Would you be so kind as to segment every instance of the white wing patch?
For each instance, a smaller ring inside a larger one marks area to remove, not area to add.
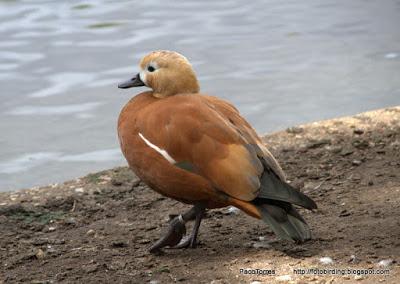
[[[140,138],[150,147],[156,151],[160,154],[168,161],[172,164],[175,164],[176,162],[168,153],[168,152],[164,150],[153,144],[148,140],[140,133],[139,134]]]

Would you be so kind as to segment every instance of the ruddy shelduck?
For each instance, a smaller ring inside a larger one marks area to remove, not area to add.
[[[140,62],[140,72],[133,78],[117,86],[121,88],[145,86],[151,89],[132,98],[121,111],[118,122],[118,134],[122,151],[130,167],[141,180],[154,190],[163,195],[193,206],[189,211],[171,220],[166,235],[150,247],[150,252],[157,252],[163,247],[169,246],[174,248],[195,247],[199,227],[206,209],[234,206],[251,216],[262,220],[269,225],[278,237],[299,242],[310,239],[311,235],[309,227],[292,204],[312,210],[318,207],[314,201],[287,183],[282,169],[249,123],[240,115],[238,110],[228,102],[218,98],[199,93],[199,84],[192,66],[184,56],[176,52],[168,51],[154,51],[144,57]],[[186,232],[185,223],[192,220],[196,220],[191,235],[183,237]]]

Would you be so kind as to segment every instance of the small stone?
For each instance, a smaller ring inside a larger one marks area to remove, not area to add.
[[[98,178],[104,181],[111,181],[112,178],[110,176],[106,175],[103,175]]]
[[[228,214],[237,215],[240,213],[240,209],[237,208],[233,206],[230,206],[227,210],[227,212]]]
[[[351,215],[351,212],[349,212],[345,209],[346,210],[342,210],[339,215],[339,217],[346,217]]]
[[[111,242],[111,246],[115,248],[119,248],[126,247],[128,246],[128,242],[124,240],[114,240]]]
[[[355,134],[360,135],[364,133],[364,130],[362,129],[354,129],[353,132]]]
[[[112,179],[111,182],[112,185],[116,186],[120,186],[124,183],[121,181],[116,179]]]
[[[324,145],[331,144],[331,140],[329,139],[322,139],[318,140],[310,140],[309,144],[306,146],[311,149],[320,147]]]
[[[352,263],[359,263],[360,261],[355,255],[351,255],[349,261],[347,262]]]
[[[92,229],[91,229],[87,231],[86,234],[88,236],[94,236],[95,235],[95,231]]]
[[[387,267],[393,264],[394,262],[394,260],[392,259],[386,259],[382,260],[378,262],[378,266],[383,267]]]
[[[359,149],[364,149],[369,147],[369,145],[368,141],[357,138],[353,140],[352,143],[353,146]]]
[[[262,284],[262,282],[258,281],[254,281],[250,282],[250,284]]]
[[[345,147],[341,150],[340,155],[343,156],[347,156],[352,154],[353,152],[354,154],[354,150],[349,146],[348,146],[346,147]]]
[[[357,275],[353,278],[357,281],[359,281],[364,279],[362,275]]]
[[[299,127],[290,127],[286,129],[286,132],[293,134],[299,134],[303,132],[304,130],[303,128]]]
[[[352,165],[358,166],[362,164],[362,161],[358,160],[353,160],[352,163]]]
[[[43,259],[45,256],[44,251],[41,249],[39,249],[37,250],[35,255],[37,259]]]
[[[275,280],[279,282],[288,282],[292,280],[292,277],[289,275],[283,275],[275,277]]]
[[[90,273],[96,272],[100,267],[100,265],[98,264],[90,264],[88,265],[83,268],[85,272]]]
[[[150,243],[150,240],[146,239],[141,239],[137,241],[137,243],[142,244],[146,244]]]
[[[216,279],[214,280],[213,280],[209,283],[212,284],[224,284],[225,282],[221,279]]]
[[[252,247],[257,248],[271,248],[271,245],[267,243],[261,242],[256,242],[252,244]]]
[[[49,228],[48,226],[48,231],[51,232],[56,230],[56,227],[52,226],[50,226]]]
[[[353,174],[351,177],[352,180],[356,181],[360,181],[361,180],[361,176],[360,175],[356,173],[357,174]]]
[[[110,268],[108,269],[116,271],[124,269],[126,266],[126,262],[122,261],[112,261],[112,262],[107,264],[107,268]]]
[[[333,146],[331,147],[327,150],[332,151],[330,152],[337,154],[335,153],[339,153],[344,149],[340,146]]]
[[[333,264],[334,262],[332,258],[328,257],[323,257],[319,259],[320,263],[325,264],[323,265]]]
[[[77,223],[76,219],[72,217],[65,219],[64,222],[65,224],[70,225],[76,225]]]
[[[76,193],[83,193],[84,191],[85,190],[81,187],[77,188],[75,190]]]

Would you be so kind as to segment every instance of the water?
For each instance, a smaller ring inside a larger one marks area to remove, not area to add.
[[[119,149],[116,132],[116,122],[121,106],[140,89],[118,90],[116,84],[134,75],[139,58],[151,50],[170,49],[183,53],[191,60],[199,76],[203,92],[222,97],[233,102],[260,133],[278,130],[296,124],[352,114],[367,110],[400,104],[400,1],[333,0],[325,1],[247,1],[241,0],[219,1],[108,1],[104,0],[82,1],[2,1],[0,5],[0,190],[8,190],[62,181],[94,171],[125,164]]]

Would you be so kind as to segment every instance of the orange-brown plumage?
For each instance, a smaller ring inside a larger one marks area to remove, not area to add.
[[[141,71],[138,76],[121,87],[137,86],[143,83],[153,89],[135,96],[127,103],[121,112],[118,123],[118,133],[122,151],[133,171],[154,190],[164,195],[189,204],[201,204],[208,209],[232,205],[257,218],[264,218],[267,211],[263,210],[264,194],[269,201],[268,191],[264,188],[262,183],[275,185],[280,182],[285,183],[284,174],[276,161],[266,148],[255,131],[231,104],[218,98],[200,94],[197,79],[191,66],[185,57],[174,52],[160,51],[151,53],[143,58],[140,64]],[[280,202],[290,201],[281,198],[279,191],[271,196]],[[273,177],[267,176],[267,170]]]

